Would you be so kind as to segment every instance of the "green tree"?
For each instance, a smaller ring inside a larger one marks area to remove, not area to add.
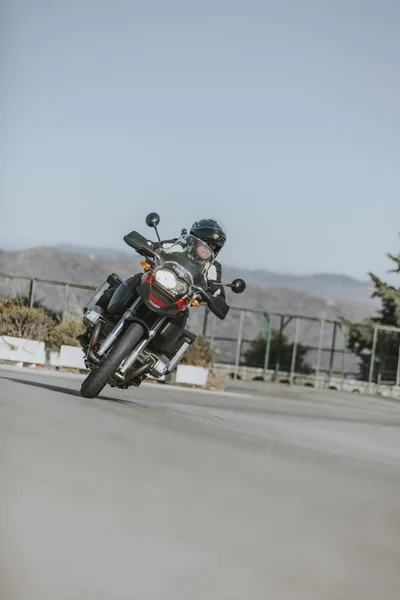
[[[279,351],[279,356],[280,370],[290,371],[294,344],[289,342],[287,336],[283,334],[281,338],[281,344],[279,344],[279,331],[272,329],[270,343],[269,368],[275,368]],[[267,339],[265,334],[260,334],[250,342],[250,347],[244,352],[244,363],[248,366],[262,368],[264,367]],[[311,368],[305,361],[305,356],[308,351],[308,347],[302,344],[298,344],[296,353],[295,370],[298,373],[311,373]]]
[[[368,380],[374,329],[374,325],[386,325],[400,328],[400,289],[381,280],[371,272],[367,273],[376,287],[371,298],[379,298],[381,302],[381,307],[377,312],[377,316],[365,319],[351,328],[349,343],[350,348],[360,359],[360,377],[364,380]],[[381,375],[387,379],[395,379],[396,373],[400,339],[400,334],[395,333],[381,332],[378,336],[377,350],[373,373],[373,380],[377,382]],[[400,255],[387,254],[388,258],[395,264],[395,268],[388,270],[389,273],[400,273]]]

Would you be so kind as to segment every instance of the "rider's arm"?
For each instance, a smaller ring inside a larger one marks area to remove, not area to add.
[[[208,277],[209,285],[207,290],[213,297],[221,296],[226,299],[225,289],[222,285],[218,285],[222,280],[222,266],[218,261],[214,261],[210,268],[208,272]]]
[[[175,239],[166,240],[162,240],[159,242],[152,242],[152,246],[154,250],[156,250],[162,247],[163,248],[167,248],[171,246],[175,243],[178,238],[173,238]]]

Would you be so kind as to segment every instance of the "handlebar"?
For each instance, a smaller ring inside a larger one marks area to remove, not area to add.
[[[225,301],[223,297],[219,296],[215,297],[211,296],[207,291],[200,288],[194,288],[199,294],[207,304],[213,314],[219,318],[219,319],[224,320],[229,311],[229,307]]]
[[[154,259],[156,255],[156,252],[153,246],[153,243],[149,241],[136,231],[132,231],[124,237],[124,241],[135,250],[139,254],[147,258],[150,257]],[[221,296],[213,297],[205,290],[194,285],[193,288],[207,304],[210,309],[219,319],[223,320],[229,311],[229,307]]]

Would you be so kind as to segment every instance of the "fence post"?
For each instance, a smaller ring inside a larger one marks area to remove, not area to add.
[[[333,366],[335,350],[336,342],[337,328],[337,324],[335,321],[333,328],[332,342],[330,355],[330,359],[328,375],[328,379],[330,379]]]
[[[29,295],[29,307],[32,308],[34,304],[35,286],[35,280],[33,279],[30,280]]]
[[[244,314],[245,316],[244,310],[240,311],[239,332],[238,334],[237,345],[235,363],[234,379],[236,380],[237,378],[240,361],[241,352],[243,335],[244,319]]]
[[[279,372],[280,366],[280,361],[281,351],[282,341],[284,326],[284,318],[283,314],[280,318],[280,325],[278,341],[277,354],[275,369],[275,373]]]
[[[343,389],[343,385],[345,372],[345,365],[347,356],[349,337],[350,330],[348,326],[345,326],[345,334],[343,352],[342,356],[341,375],[341,390]]]
[[[382,379],[382,375],[384,371],[384,366],[386,365],[386,361],[384,353],[384,344],[382,344],[382,335],[381,337],[381,341],[380,346],[378,370],[377,383],[379,385],[381,385]]]
[[[291,367],[290,378],[290,383],[292,386],[293,382],[293,379],[295,371],[296,364],[296,360],[298,341],[299,334],[300,320],[299,318],[296,318],[296,322],[295,333],[293,348],[292,355]]]
[[[271,346],[272,324],[273,317],[270,314],[266,315],[268,324],[267,328],[266,345],[265,351],[264,368],[264,376],[265,376],[268,369],[269,364],[270,350]]]
[[[215,334],[216,324],[216,319],[214,318],[212,322],[210,341],[213,347],[214,343]]]
[[[208,310],[209,310],[207,305],[205,305],[205,310],[204,314],[203,323],[202,335],[205,336],[206,336],[207,327],[208,317]]]
[[[373,341],[370,360],[369,379],[368,378],[369,388],[369,393],[371,393],[373,376],[374,367],[376,350],[377,344],[378,332],[378,328],[375,326],[374,328]]]
[[[320,363],[322,347],[323,339],[324,327],[325,321],[323,318],[320,323],[320,330],[318,347],[316,365],[315,374],[314,387],[316,388],[318,384],[317,380],[318,380],[319,371],[320,367]]]
[[[69,284],[67,283],[65,284],[64,301],[64,308],[62,314],[62,323],[66,322],[65,321],[65,318],[68,305],[69,286]]]

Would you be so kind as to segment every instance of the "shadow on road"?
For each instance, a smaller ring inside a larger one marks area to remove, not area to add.
[[[77,390],[60,386],[52,385],[45,383],[29,380],[12,378],[10,377],[0,377],[0,379],[5,379],[20,384],[29,385],[29,386],[42,388],[61,393],[81,398],[80,392]],[[131,401],[99,395],[96,399],[118,403],[125,404],[131,404]]]

